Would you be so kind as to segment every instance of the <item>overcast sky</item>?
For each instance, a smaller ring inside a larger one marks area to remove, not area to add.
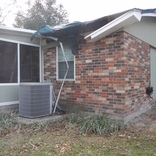
[[[62,3],[64,7],[69,13],[69,17],[70,21],[82,21],[93,20],[93,19],[101,17],[115,13],[127,10],[133,8],[147,9],[148,8],[156,8],[156,1],[154,0],[57,0],[58,3]]]
[[[108,15],[123,11],[133,8],[147,9],[150,8],[156,8],[156,1],[154,0],[57,0],[58,5],[59,4],[61,3],[64,7],[64,8],[69,14],[69,20],[70,22],[77,21],[87,21],[102,17]],[[24,3],[28,1],[29,0],[17,0],[18,4],[19,4],[19,8],[25,9],[25,7]],[[11,26],[13,22],[12,14],[11,16],[9,16],[5,22],[5,23],[7,26]],[[1,0],[1,1],[8,2],[11,0]],[[16,8],[11,8],[14,9],[16,12],[17,8]]]

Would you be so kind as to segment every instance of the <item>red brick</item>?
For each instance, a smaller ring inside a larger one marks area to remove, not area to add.
[[[60,101],[61,105],[66,105],[66,108],[71,109],[76,105],[83,107],[88,111],[97,111],[98,108],[100,112],[106,113],[110,113],[114,115],[125,116],[130,114],[136,111],[142,107],[148,100],[148,99],[145,93],[145,88],[149,85],[150,71],[150,46],[146,43],[125,32],[118,32],[104,38],[97,42],[93,43],[85,43],[79,45],[80,49],[79,53],[76,56],[76,81],[70,82],[66,81],[61,94]],[[51,49],[44,53],[44,72],[45,79],[50,79],[54,83],[54,87],[57,95],[61,82],[56,82],[56,53],[55,49]],[[67,91],[67,88],[71,88],[71,89]]]

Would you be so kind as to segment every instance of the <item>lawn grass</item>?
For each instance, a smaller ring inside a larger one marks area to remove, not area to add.
[[[147,128],[137,128],[133,127],[125,129],[111,133],[103,133],[97,134],[93,133],[83,134],[78,127],[73,124],[67,120],[63,120],[55,123],[51,123],[43,125],[34,124],[30,125],[25,125],[18,123],[11,115],[12,120],[7,116],[3,116],[0,121],[4,125],[0,127],[3,128],[0,135],[0,156],[156,156],[156,130],[150,130]],[[9,130],[8,125],[12,126]],[[14,126],[13,125],[12,122],[13,120]]]
[[[117,132],[110,135],[98,135],[92,134],[88,135],[76,134],[70,129],[69,131],[65,128],[58,131],[58,129],[54,130],[47,129],[49,130],[41,130],[29,133],[25,132],[18,132],[10,133],[6,135],[1,137],[0,142],[0,155],[3,156],[62,156],[60,155],[66,156],[106,156],[152,156],[156,155],[156,132],[147,130],[133,131],[125,130],[121,132]]]
[[[29,135],[17,133],[15,134],[10,134],[1,138],[0,143],[0,155],[5,156],[9,155],[18,156],[49,156],[54,155],[58,156],[62,155],[67,156],[73,156],[77,155],[88,156],[99,156],[105,155],[114,156],[152,156],[156,155],[156,134],[153,130],[153,132],[144,131],[140,131],[139,134],[128,133],[126,132],[120,133],[116,133],[109,136],[101,135],[85,135],[87,136],[80,135],[74,136],[58,134],[56,135],[50,132],[38,132],[33,135]],[[146,133],[147,136],[143,135]]]

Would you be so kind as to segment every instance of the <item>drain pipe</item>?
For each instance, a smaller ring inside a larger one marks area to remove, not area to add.
[[[69,68],[69,64],[68,64],[65,54],[62,42],[59,42],[61,49],[61,50],[63,54],[63,56],[65,60],[67,69],[65,74],[64,77],[64,78],[59,91],[55,104],[53,111],[54,114],[58,105],[58,103],[62,89],[66,78],[68,73]]]

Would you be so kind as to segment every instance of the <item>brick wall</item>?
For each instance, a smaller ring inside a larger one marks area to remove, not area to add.
[[[112,115],[118,116],[122,118],[140,109],[146,100],[145,89],[149,84],[149,80],[150,56],[149,46],[145,43],[130,35],[125,32],[117,32],[100,40],[100,41],[93,43],[84,43],[79,45],[80,49],[78,54],[76,56],[76,81],[66,81],[61,94],[60,102],[62,106],[66,106],[66,109],[71,110],[80,107],[88,111],[98,113],[108,113]],[[44,69],[45,79],[49,79],[53,82],[56,94],[57,94],[61,83],[62,82],[56,81],[56,54],[55,49],[51,49],[44,53]]]
[[[125,100],[125,109],[126,115],[130,115],[129,114],[136,111],[137,110],[142,110],[147,107],[149,107],[149,99],[145,92],[146,87],[148,87],[150,83],[150,47],[147,43],[143,42],[136,38],[130,35],[125,33],[125,44],[124,46],[126,59],[125,64],[125,83],[126,81],[125,89],[126,93]]]

